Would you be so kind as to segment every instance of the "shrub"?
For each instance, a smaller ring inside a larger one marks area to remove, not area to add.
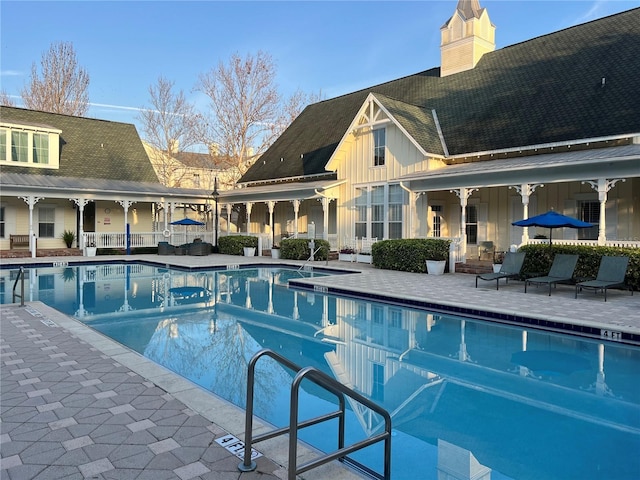
[[[258,238],[253,236],[239,235],[234,235],[232,236],[224,236],[219,238],[218,241],[219,253],[230,255],[244,255],[244,247],[251,247],[258,248]]]
[[[297,239],[290,238],[281,240],[281,259],[302,260],[307,260],[312,255],[309,246],[310,239]],[[320,261],[328,259],[328,254],[330,250],[330,245],[328,241],[320,239],[315,239],[315,249],[321,248],[315,255],[314,259]]]
[[[580,256],[574,273],[574,278],[596,278],[602,256],[629,256],[629,262],[625,279],[626,283],[635,290],[640,290],[640,249],[630,248],[599,246],[567,245],[548,245],[528,245],[521,247],[520,251],[526,252],[525,261],[523,267],[523,275],[529,276],[533,274],[546,274],[551,266],[555,254],[575,254]]]
[[[449,257],[450,240],[437,239],[399,239],[378,241],[372,245],[372,251],[373,257],[372,262],[375,267],[385,269],[421,273],[426,272],[426,260],[447,260]]]
[[[61,237],[67,248],[71,248],[76,238],[75,232],[74,232],[70,230],[64,230],[61,236]]]

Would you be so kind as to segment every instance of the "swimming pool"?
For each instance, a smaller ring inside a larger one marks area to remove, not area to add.
[[[295,270],[261,268],[218,271],[188,271],[133,264],[36,269],[29,271],[27,298],[42,301],[70,315],[238,405],[245,406],[246,363],[257,350],[270,347],[300,365],[313,365],[378,402],[393,414],[393,479],[435,478],[445,473],[460,478],[601,478],[614,479],[637,478],[640,471],[640,394],[636,378],[640,361],[639,349],[629,346],[489,323],[394,305],[289,289],[287,279],[301,277]],[[293,375],[272,362],[260,360],[256,386],[256,414],[280,427],[288,422],[288,388]],[[301,419],[335,409],[332,396],[311,385],[303,384]],[[380,429],[380,419],[366,411],[352,407],[349,417],[351,441]],[[318,426],[300,437],[317,447],[333,451],[336,439]],[[378,471],[382,469],[380,448],[372,447],[355,457]],[[12,285],[10,272],[2,271],[4,285]]]

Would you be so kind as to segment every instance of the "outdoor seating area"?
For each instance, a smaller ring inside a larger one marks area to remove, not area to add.
[[[520,277],[526,254],[523,252],[506,252],[504,258],[504,259],[499,271],[494,273],[485,273],[476,275],[476,279],[475,286],[478,287],[478,280],[492,281],[496,280],[496,289],[499,290],[499,283],[500,279],[505,279],[506,283],[511,279],[519,278]]]
[[[604,294],[604,301],[607,302],[607,289],[612,288],[620,287],[629,289],[633,296],[633,289],[629,287],[625,284],[625,276],[630,257],[624,256],[603,256],[600,263],[596,279],[584,281],[576,283],[575,298],[577,298],[578,293],[585,289],[592,289],[596,293],[601,290]]]
[[[211,254],[213,252],[213,248],[212,244],[197,239],[193,242],[176,246],[175,246],[167,242],[159,242],[158,247],[158,255],[182,255],[203,256]]]
[[[544,276],[538,276],[531,278],[525,279],[525,294],[527,291],[527,286],[531,284],[540,285],[548,285],[549,291],[548,295],[550,296],[551,294],[552,287],[556,287],[557,283],[570,282],[572,281],[574,272],[578,261],[578,255],[561,254],[557,254],[554,258],[552,265],[548,274]]]

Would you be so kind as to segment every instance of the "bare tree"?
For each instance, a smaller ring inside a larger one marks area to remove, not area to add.
[[[14,101],[12,100],[4,89],[3,89],[1,90],[0,91],[0,105],[4,106],[15,107],[16,105]]]
[[[35,62],[33,63],[30,83],[23,88],[21,93],[25,106],[30,109],[80,116],[85,115],[89,106],[88,89],[90,80],[87,71],[78,66],[75,51],[71,43],[62,42],[51,45],[50,50],[42,55],[41,64],[42,77],[40,77]]]
[[[281,105],[278,118],[272,123],[269,141],[269,145],[275,141],[297,117],[304,109],[308,105],[322,100],[322,94],[308,94],[299,89],[298,89]]]
[[[225,160],[235,172],[236,181],[248,168],[268,147],[272,138],[273,123],[278,118],[280,99],[275,83],[275,66],[271,56],[261,51],[254,56],[249,54],[243,59],[237,54],[232,55],[227,65],[220,61],[217,67],[200,76],[196,89],[210,97],[211,116],[203,123],[205,143],[216,146],[219,157]]]
[[[161,76],[155,85],[149,86],[150,107],[142,109],[138,118],[142,125],[144,138],[149,146],[149,155],[160,181],[165,185],[175,187],[180,185],[188,171],[184,164],[177,158],[180,153],[187,151],[199,142],[200,135],[198,131],[198,117],[192,104],[188,102],[182,90],[177,93],[173,91],[174,83]],[[206,164],[200,167],[207,168]]]

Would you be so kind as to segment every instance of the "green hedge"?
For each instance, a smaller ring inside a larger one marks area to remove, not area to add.
[[[280,244],[280,251],[281,259],[302,260],[306,260],[310,257],[311,253],[309,246],[310,239],[283,239]],[[327,260],[330,249],[330,245],[328,241],[320,239],[315,239],[315,249],[321,248],[315,255],[314,259],[320,261]]]
[[[258,244],[258,238],[253,236],[237,235],[232,235],[230,236],[224,236],[219,238],[218,241],[219,253],[230,255],[244,255],[244,247],[255,247],[257,250]]]
[[[375,242],[372,246],[372,262],[375,267],[385,269],[421,273],[426,273],[426,260],[448,260],[451,241],[447,240],[430,238],[431,239],[402,239],[386,240]]]
[[[544,245],[527,245],[520,248],[521,252],[527,252],[522,270],[524,275],[528,275],[537,273],[546,274],[549,270],[556,254],[578,254],[579,258],[574,274],[574,278],[596,278],[602,256],[629,256],[629,263],[625,279],[626,283],[635,290],[640,290],[640,249],[602,246]]]

